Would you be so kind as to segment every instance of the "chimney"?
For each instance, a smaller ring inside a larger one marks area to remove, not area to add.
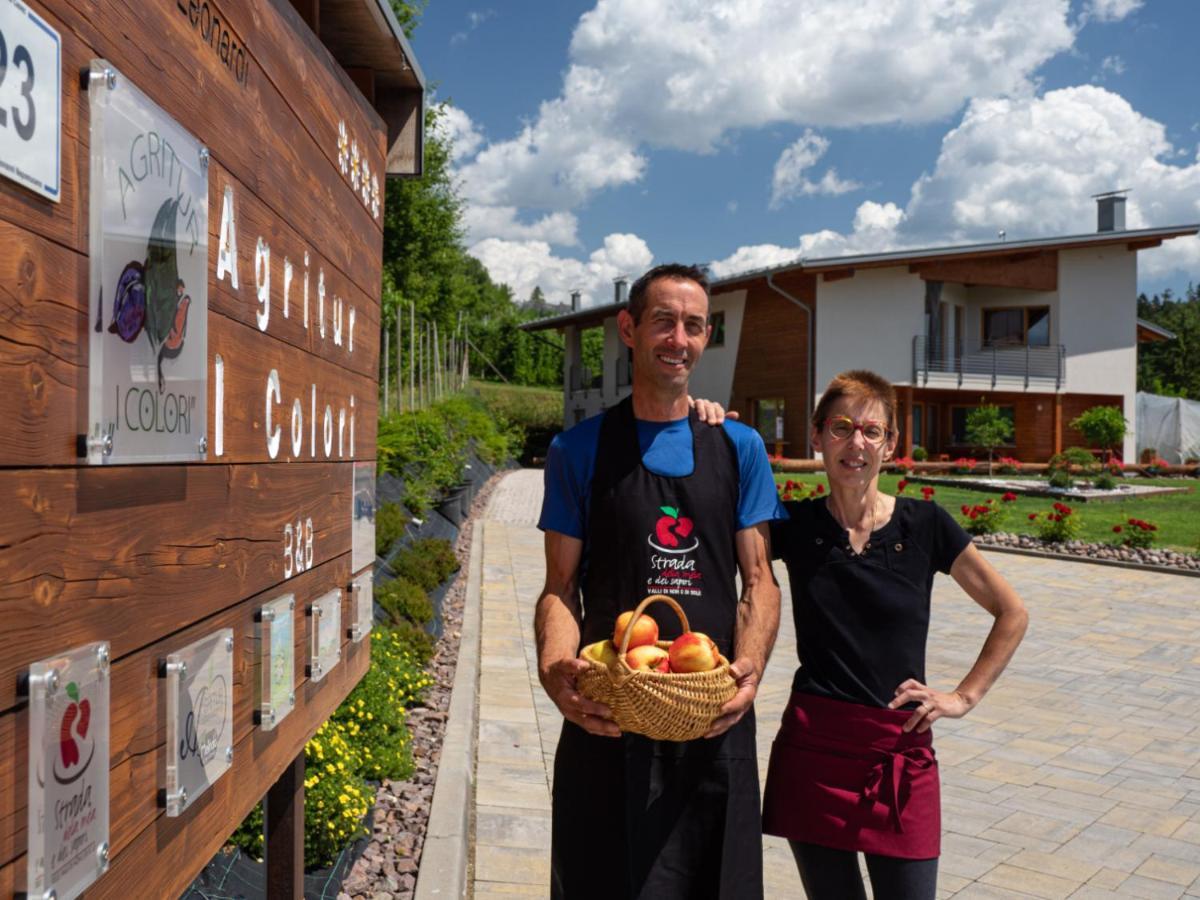
[[[1104,193],[1092,196],[1097,202],[1097,211],[1098,219],[1097,230],[1102,233],[1126,230],[1125,217],[1125,206],[1127,189]]]
[[[571,311],[579,311],[581,307],[581,291],[577,289],[570,292],[571,303]]]
[[[618,276],[614,281],[614,303],[620,303],[625,302],[627,298],[627,286],[628,282],[626,276]]]

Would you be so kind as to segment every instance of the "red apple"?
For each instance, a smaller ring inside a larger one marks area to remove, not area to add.
[[[719,652],[715,644],[708,636],[698,632],[687,632],[673,641],[668,651],[671,669],[675,672],[705,672],[716,668],[720,662]]]
[[[594,661],[611,668],[615,666],[618,658],[617,649],[610,640],[605,640],[586,645],[579,654],[581,658]]]
[[[626,663],[634,670],[669,672],[669,660],[667,651],[657,646],[651,645],[641,645],[628,651],[625,657]]]
[[[653,644],[657,641],[659,632],[657,623],[652,617],[643,613],[634,624],[627,649],[632,649],[639,646]],[[615,647],[620,648],[623,636],[633,616],[633,611],[628,611],[621,614],[617,619],[613,639]]]

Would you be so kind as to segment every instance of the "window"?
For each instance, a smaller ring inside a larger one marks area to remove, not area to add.
[[[711,335],[707,347],[720,347],[724,346],[725,338],[725,314],[723,310],[718,312],[713,312],[710,316],[709,323],[712,328]]]
[[[912,444],[923,446],[923,434],[922,421],[924,408],[922,403],[914,403],[912,410]]]
[[[1048,307],[1013,307],[1009,308],[983,310],[983,335],[984,345],[989,347],[1020,346],[1050,346],[1050,311]]]
[[[755,426],[764,440],[769,444],[782,439],[783,435],[784,413],[784,400],[779,398],[756,399],[754,408],[755,418]]]
[[[955,446],[969,446],[970,443],[966,436],[967,426],[967,416],[977,407],[968,407],[956,406],[951,409],[951,444]],[[999,406],[1000,414],[1015,424],[1014,408],[1010,406]],[[1015,426],[1013,432],[1014,437],[1009,440],[1015,440]],[[1010,444],[1006,446],[1014,446]]]

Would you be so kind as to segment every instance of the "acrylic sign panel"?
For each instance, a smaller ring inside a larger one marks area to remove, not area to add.
[[[341,656],[341,606],[342,590],[335,590],[327,593],[313,603],[310,609],[310,661],[307,673],[312,681],[321,681],[338,662]]]
[[[28,859],[27,865],[28,895],[41,898],[52,892],[60,900],[72,900],[107,870],[109,859],[109,644],[101,642],[90,644],[63,655],[32,663],[29,674]]]
[[[105,60],[92,60],[89,85],[91,176],[90,186],[89,409],[86,457],[91,464],[204,460],[207,453],[207,365],[208,150]]]
[[[232,629],[222,629],[166,657],[164,668],[166,684],[166,768],[165,803],[167,816],[179,816],[205,791],[230,768],[233,756],[233,661],[234,639]]]
[[[352,494],[353,498],[352,521],[352,572],[358,572],[373,562],[375,557],[375,463],[371,461],[354,462]]]
[[[273,730],[292,710],[295,704],[294,685],[295,669],[294,614],[295,600],[293,594],[286,594],[265,605],[259,614],[260,696],[258,720],[263,730]]]
[[[352,621],[349,631],[349,638],[355,642],[360,642],[371,632],[373,625],[373,572],[369,570],[356,577],[350,586],[351,597]]]

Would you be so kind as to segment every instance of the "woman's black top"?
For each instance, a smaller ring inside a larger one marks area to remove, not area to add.
[[[892,518],[872,534],[862,554],[854,554],[847,533],[829,512],[824,498],[785,503],[790,519],[770,522],[773,555],[785,562],[789,576],[800,666],[793,680],[793,690],[883,708],[894,698],[896,688],[910,677],[925,683],[925,654],[934,572],[948,573],[956,558],[970,542],[970,536],[938,503],[898,496]]]

